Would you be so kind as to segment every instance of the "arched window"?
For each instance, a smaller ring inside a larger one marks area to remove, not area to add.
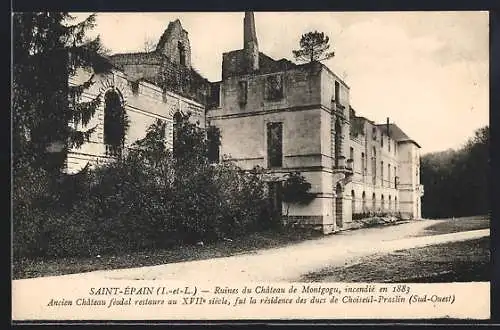
[[[381,198],[381,211],[384,211],[385,207],[384,195],[382,193]]]
[[[388,200],[388,210],[391,211],[392,211],[392,204],[391,195],[389,195]]]
[[[121,154],[125,139],[126,123],[125,111],[123,106],[121,97],[116,90],[110,90],[105,93],[104,101],[105,99],[104,116],[104,133],[103,131],[104,142],[106,149],[106,154],[113,156],[119,156]]]
[[[356,209],[355,194],[354,190],[352,190],[351,193],[351,202],[352,214],[355,214],[356,213]]]
[[[376,196],[374,192],[372,195],[372,211],[374,211],[375,213],[376,209]]]

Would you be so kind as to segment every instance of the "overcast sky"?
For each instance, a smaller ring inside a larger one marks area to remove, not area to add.
[[[297,48],[301,34],[314,30],[325,32],[329,37],[336,56],[324,63],[345,80],[351,89],[351,104],[359,114],[382,124],[388,117],[422,145],[422,153],[460,147],[476,129],[489,123],[489,33],[487,12],[320,12],[298,12],[278,13],[256,12],[255,19],[260,51],[276,59],[284,58],[293,59],[292,50]],[[179,17],[184,28],[188,31],[191,44],[193,66],[209,80],[216,81],[221,79],[222,52],[243,48],[243,12],[212,13],[202,13],[98,13],[95,33],[100,35],[105,46],[113,53],[143,51],[145,39],[157,41],[170,22]]]

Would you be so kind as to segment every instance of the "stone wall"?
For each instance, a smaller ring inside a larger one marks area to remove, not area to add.
[[[172,148],[173,126],[173,115],[176,111],[193,112],[192,122],[200,121],[200,125],[204,127],[204,106],[174,93],[163,91],[160,87],[144,81],[131,81],[124,73],[115,70],[111,73],[96,75],[92,86],[83,93],[82,100],[94,99],[98,94],[103,96],[109,90],[116,90],[120,96],[129,121],[129,127],[126,135],[125,148],[145,136],[147,128],[158,119],[167,123],[166,146]],[[89,162],[93,165],[114,160],[111,156],[106,153],[106,148],[104,144],[104,102],[101,103],[94,116],[86,127],[77,127],[77,129],[84,130],[94,127],[96,128],[89,141],[79,148],[71,150],[68,156],[68,168],[70,172],[77,171]],[[91,72],[82,70],[69,80],[70,84],[80,84],[91,76]]]
[[[409,141],[407,142],[400,142],[398,150],[400,167],[399,178],[400,181],[398,185],[400,200],[400,208],[402,215],[408,218],[420,218],[421,212],[420,180],[419,165],[419,148],[413,142]]]
[[[352,182],[346,188],[346,193],[351,209],[354,205],[354,213],[359,213],[371,211],[378,212],[397,212],[398,194],[395,184],[399,162],[397,156],[397,143],[392,139],[382,133],[377,126],[365,120],[363,125],[362,134],[350,138],[349,150],[347,152],[347,158],[351,157],[351,147],[353,154],[353,175]],[[373,183],[372,159],[374,147],[376,156],[376,176],[375,185]],[[383,178],[382,180],[381,161],[384,165]],[[354,204],[351,196],[354,191]],[[375,192],[375,203],[373,203],[373,195]],[[384,140],[383,147],[380,139]],[[364,165],[362,161],[364,153]],[[363,202],[363,192],[365,197]]]
[[[222,79],[224,80],[229,77],[238,77],[247,74],[249,65],[248,60],[248,54],[242,49],[224,53],[223,52],[222,67]],[[259,52],[259,69],[252,73],[258,75],[282,71],[291,70],[299,66],[285,59],[275,60],[261,52]]]
[[[161,53],[167,57],[172,62],[179,65],[181,64],[185,66],[189,68],[191,67],[191,49],[190,42],[188,36],[188,32],[182,28],[181,21],[178,19],[173,22],[170,22],[167,28],[161,37],[157,45],[156,51]],[[185,61],[184,64],[181,63],[181,56],[180,47],[183,47]]]
[[[320,103],[320,69],[313,66],[300,66],[292,70],[259,75],[255,74],[244,75],[235,77],[229,77],[222,82],[222,107],[216,110],[210,112],[209,116],[222,116],[254,113],[264,111],[275,111],[281,109],[286,109],[293,110],[293,108],[312,106],[318,108]],[[281,80],[283,91],[283,97],[275,100],[270,100],[266,98],[266,84],[268,84],[269,79],[278,76]],[[246,82],[246,102],[240,103],[240,93],[244,93],[240,87],[240,82]]]

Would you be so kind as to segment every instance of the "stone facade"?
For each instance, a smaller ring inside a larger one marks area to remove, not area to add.
[[[419,183],[418,170],[419,146],[394,124],[376,124],[365,118],[357,116],[350,104],[350,87],[327,67],[319,63],[296,65],[285,59],[275,60],[258,51],[258,45],[253,24],[253,14],[247,13],[244,22],[244,49],[224,53],[218,106],[207,110],[207,121],[221,129],[222,137],[221,153],[244,169],[260,166],[275,174],[276,180],[293,171],[299,171],[311,183],[314,200],[306,205],[291,205],[289,209],[283,202],[282,215],[288,208],[288,217],[285,221],[321,228],[326,233],[348,228],[352,218],[365,213],[399,213],[406,218],[420,218],[420,200],[423,190]],[[271,122],[281,126],[281,161],[277,167],[270,163],[268,127]],[[270,96],[270,87],[279,90]]]
[[[168,148],[172,148],[173,126],[173,115],[178,111],[192,114],[191,118],[192,122],[198,122],[201,127],[205,127],[205,108],[211,92],[211,84],[191,68],[191,51],[186,31],[181,27],[180,22],[178,20],[170,23],[167,29],[160,39],[156,50],[148,53],[115,54],[108,59],[116,68],[109,74],[95,74],[89,71],[79,70],[69,81],[69,85],[79,85],[88,80],[92,77],[92,85],[82,94],[82,101],[90,100],[100,95],[103,101],[94,116],[85,128],[96,128],[89,141],[79,148],[71,150],[68,156],[67,165],[69,172],[75,172],[89,164],[94,165],[104,162],[109,162],[116,158],[117,150],[116,146],[110,146],[105,140],[106,117],[105,112],[106,106],[105,95],[111,91],[116,93],[129,121],[129,126],[126,133],[124,145],[117,149],[126,151],[133,143],[145,136],[147,128],[158,119],[166,123],[166,144]],[[184,60],[180,58],[181,43],[183,52]],[[176,52],[174,46],[178,47]]]
[[[311,183],[314,199],[306,205],[285,205],[276,195],[274,199],[284,221],[312,227],[328,233],[348,228],[353,218],[363,213],[399,213],[406,218],[420,218],[420,199],[423,193],[419,175],[419,145],[393,123],[376,124],[366,118],[357,116],[350,103],[350,87],[326,66],[317,62],[298,65],[285,59],[275,60],[259,51],[253,15],[247,11],[243,24],[244,41],[242,49],[224,53],[222,60],[222,81],[210,83],[193,70],[190,58],[191,50],[187,33],[182,27],[180,21],[171,22],[161,38],[155,51],[148,53],[116,54],[110,58],[117,68],[112,74],[95,77],[99,84],[86,92],[89,97],[112,88],[118,91],[131,122],[127,138],[127,144],[143,137],[147,126],[157,118],[167,121],[167,146],[172,144],[172,118],[175,111],[192,112],[201,126],[212,125],[219,128],[222,134],[219,155],[226,160],[233,161],[243,169],[249,170],[257,166],[267,169],[273,179],[269,184],[278,187],[286,174],[297,170]],[[79,168],[88,160],[95,162],[107,159],[106,150],[102,137],[103,112],[101,108],[93,122],[99,127],[91,142],[71,154],[67,164]],[[83,81],[84,75],[73,79]],[[288,218],[283,217],[288,209]]]
[[[158,42],[155,50],[150,52],[128,53],[110,55],[110,60],[117,68],[125,73],[130,80],[145,80],[157,85],[164,89],[194,100],[203,104],[208,104],[211,93],[211,83],[191,67],[191,46],[189,41],[188,34],[182,27],[180,21],[177,20],[170,23]]]

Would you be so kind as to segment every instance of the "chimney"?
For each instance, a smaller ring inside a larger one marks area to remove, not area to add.
[[[259,69],[259,56],[258,43],[256,35],[255,23],[254,16],[253,12],[245,12],[244,21],[244,50],[247,67],[248,72],[252,72]]]
[[[390,139],[389,123],[389,117],[387,117],[386,125],[387,131],[387,135]]]

